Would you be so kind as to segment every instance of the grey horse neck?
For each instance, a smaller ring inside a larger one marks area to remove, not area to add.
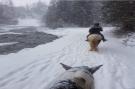
[[[83,89],[80,87],[74,82],[70,80],[64,80],[62,81],[61,81],[57,83],[52,87],[49,89]]]

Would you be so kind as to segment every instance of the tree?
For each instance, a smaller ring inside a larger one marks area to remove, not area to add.
[[[92,13],[91,11],[93,2],[92,1],[84,0],[75,1],[63,0],[56,0],[56,2],[52,2],[48,9],[47,13],[43,18],[43,19],[46,24],[46,26],[51,27],[63,27],[65,25],[72,25],[72,24],[83,27],[86,26],[90,26],[91,23],[93,23]]]
[[[2,3],[0,5],[0,13],[1,11],[0,16],[0,24],[17,24],[17,22],[16,15],[14,10],[14,6],[11,0],[6,0],[2,1]]]
[[[33,16],[39,18],[41,18],[44,14],[45,12],[46,14],[47,6],[46,4],[39,0],[38,2],[33,4],[30,10],[31,11]]]
[[[17,24],[17,21],[16,16],[14,12],[11,7],[10,7],[6,5],[0,5],[0,13],[1,11],[0,16],[0,24]]]
[[[103,11],[104,20],[108,23],[116,24],[122,28],[122,29],[129,30],[135,30],[135,25],[134,27],[135,21],[135,9],[134,11],[135,7],[135,1],[110,1],[108,2],[104,2]]]

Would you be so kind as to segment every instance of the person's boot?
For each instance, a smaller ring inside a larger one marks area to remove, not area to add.
[[[106,38],[102,39],[103,41],[104,42],[108,40],[104,39]]]

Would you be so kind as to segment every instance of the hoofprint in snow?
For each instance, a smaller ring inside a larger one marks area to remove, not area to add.
[[[50,43],[43,45],[38,46],[34,48],[26,49],[23,50],[17,53],[13,53],[8,55],[1,55],[0,58],[0,89],[46,89],[45,87],[51,82],[58,76],[65,71],[60,65],[61,62],[72,66],[93,66],[101,64],[103,64],[103,66],[99,71],[94,74],[95,79],[95,83],[96,89],[135,89],[135,84],[134,86],[135,80],[135,66],[134,68],[135,59],[134,61],[135,55],[135,47],[126,47],[126,46],[122,44],[122,39],[115,38],[112,34],[111,32],[113,28],[108,27],[110,28],[104,28],[104,32],[105,36],[108,40],[108,41],[104,43],[102,41],[99,47],[99,52],[92,52],[88,51],[89,49],[89,44],[85,41],[87,33],[88,33],[88,28],[69,28],[53,30],[46,30],[45,32],[57,35],[62,37]],[[44,30],[38,29],[42,32]]]

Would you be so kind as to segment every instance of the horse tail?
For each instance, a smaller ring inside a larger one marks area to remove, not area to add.
[[[91,52],[92,50],[96,51],[97,49],[97,47],[100,42],[102,38],[102,36],[98,34],[91,34],[88,38],[89,43],[90,43],[91,48]]]

